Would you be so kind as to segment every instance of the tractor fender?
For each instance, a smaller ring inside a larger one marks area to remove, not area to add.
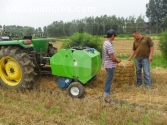
[[[33,48],[33,44],[24,44],[24,40],[13,40],[11,41],[0,41],[0,46],[7,46],[11,45],[9,46],[15,45],[20,46],[24,48]]]

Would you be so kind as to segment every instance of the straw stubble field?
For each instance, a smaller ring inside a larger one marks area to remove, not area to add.
[[[1,87],[0,90],[0,109],[1,107],[0,116],[0,125],[66,125],[163,125],[167,124],[167,102],[166,97],[167,79],[166,77],[167,71],[161,68],[156,68],[151,70],[152,74],[152,81],[153,89],[150,91],[147,90],[144,85],[138,88],[134,87],[135,78],[131,83],[119,81],[118,78],[113,84],[112,91],[113,89],[116,93],[111,95],[112,99],[116,101],[116,105],[110,105],[105,103],[103,97],[103,91],[106,74],[103,68],[101,70],[97,75],[97,79],[88,84],[84,86],[85,88],[85,96],[80,99],[73,99],[69,96],[67,91],[60,88],[54,81],[54,76],[40,76],[36,79],[36,83],[33,90],[27,90],[23,92],[19,90],[8,90]],[[128,54],[131,52],[132,40],[115,40],[114,43],[115,50],[117,54]],[[127,68],[126,61],[123,61],[121,65]],[[56,47],[60,47],[62,43],[57,43]],[[160,53],[158,49],[155,49],[155,53]],[[155,41],[156,46],[158,41]],[[130,75],[130,77],[136,77],[131,75]]]

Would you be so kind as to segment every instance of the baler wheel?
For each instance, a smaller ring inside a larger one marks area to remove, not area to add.
[[[72,82],[68,87],[68,91],[70,96],[73,98],[79,98],[83,96],[84,92],[84,88],[82,84],[78,82]]]

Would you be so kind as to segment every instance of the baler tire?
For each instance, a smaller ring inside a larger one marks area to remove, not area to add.
[[[78,82],[72,82],[68,87],[68,91],[69,95],[73,98],[79,98],[83,96],[84,92],[84,88],[82,84]]]
[[[3,87],[8,88],[15,89],[20,88],[18,89],[31,88],[34,82],[34,77],[35,75],[33,62],[30,60],[28,54],[23,51],[24,50],[18,47],[10,46],[6,47],[2,46],[0,49],[0,83]]]

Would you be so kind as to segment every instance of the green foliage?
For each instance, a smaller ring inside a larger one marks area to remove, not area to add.
[[[107,38],[107,35],[103,35],[103,38]]]
[[[132,37],[132,34],[120,34],[116,36],[122,38],[127,38]]]
[[[20,37],[16,37],[18,38],[11,38],[14,40],[22,40],[22,38]]]
[[[157,22],[161,22],[164,18],[166,16],[167,8],[166,10],[167,5],[167,1],[165,0],[149,0],[149,2],[150,3],[146,4],[147,11],[146,9],[146,16],[152,21],[150,22],[156,23]]]
[[[156,33],[157,33],[163,29],[167,28],[165,27],[166,25],[164,21],[166,20],[164,19],[166,15],[167,11],[167,1],[165,0],[149,0],[149,2],[150,3],[146,4],[146,10],[147,8],[146,13],[146,15],[149,19],[152,26],[152,27],[154,26],[155,31],[156,29]]]
[[[24,32],[25,37],[27,34],[27,36],[30,35],[34,34],[35,32],[34,28],[30,27],[25,27]]]
[[[47,27],[47,35],[50,37],[55,37],[64,36],[65,35],[63,31],[64,27],[64,25],[63,21],[54,21],[53,23],[48,26]]]
[[[153,61],[151,63],[151,68],[162,67],[163,68],[167,68],[167,64],[166,66],[167,62],[167,58],[166,60],[162,55],[153,55]]]
[[[123,38],[124,38],[128,35],[123,34],[119,34],[118,37]]]
[[[43,31],[41,27],[36,28],[25,26],[18,26],[14,25],[6,26],[6,31],[9,32],[20,35],[20,32],[26,35],[32,34],[41,35],[41,33],[43,37],[68,37],[75,33],[76,32],[82,33],[86,32],[91,34],[92,35],[97,35],[102,36],[106,39],[106,32],[111,28],[115,29],[117,34],[125,34],[129,33],[130,34],[135,30],[133,29],[140,31],[138,32],[145,33],[148,27],[148,29],[147,33],[155,33],[155,30],[162,32],[166,27],[167,29],[167,17],[161,16],[162,15],[166,14],[166,9],[162,9],[158,7],[162,5],[157,4],[155,5],[149,2],[147,5],[148,12],[147,17],[149,17],[149,21],[151,22],[145,22],[144,20],[144,16],[141,15],[137,17],[133,16],[130,16],[126,18],[120,17],[118,17],[114,15],[110,16],[104,15],[93,17],[95,16],[87,17],[86,17],[82,19],[75,19],[69,22],[57,21],[53,21],[53,23],[47,26],[43,26]],[[128,39],[131,38],[127,35],[126,38]],[[157,17],[158,19],[158,23],[156,23],[157,21]],[[158,13],[163,12],[160,14]],[[162,3],[161,1],[160,4]]]
[[[37,36],[44,34],[42,35],[46,37],[47,33],[46,29],[46,25],[44,28],[44,33],[40,27],[39,27],[36,29],[32,27],[27,26],[23,26],[9,25],[10,26],[6,26],[6,32],[9,32],[10,35],[16,35],[16,33],[18,38],[14,38],[13,36],[13,38],[18,40],[19,39],[21,38],[22,40],[21,36],[21,32],[24,36],[29,35],[34,35],[32,34],[39,35]]]
[[[100,38],[96,36],[92,36],[91,34],[87,33],[78,33],[78,32],[74,34],[69,38],[70,40],[70,46],[73,47],[81,48],[86,47],[94,48],[100,52],[102,52],[102,42]]]
[[[82,33],[86,32],[92,35],[100,35],[106,38],[106,32],[111,28],[115,29],[118,35],[119,34],[129,33],[131,34],[134,29],[135,29],[141,32],[145,32],[145,25],[144,16],[141,15],[137,17],[131,16],[130,16],[126,18],[121,17],[117,17],[116,15],[109,16],[105,15],[101,15],[100,17],[96,16],[97,17],[92,16],[90,17],[86,17],[82,19],[75,19],[69,22],[57,21],[55,21],[51,24],[47,26],[47,33],[49,37],[53,37],[70,36],[75,33],[77,32]]]
[[[164,58],[167,59],[167,30],[160,35],[159,47]]]
[[[167,29],[167,17],[166,15],[162,24],[165,29]]]
[[[69,39],[56,39],[56,41],[58,41],[58,42],[63,42],[63,44],[66,44],[67,42],[70,42],[70,40]],[[64,48],[64,47],[61,47]],[[65,46],[63,45],[63,46]]]

